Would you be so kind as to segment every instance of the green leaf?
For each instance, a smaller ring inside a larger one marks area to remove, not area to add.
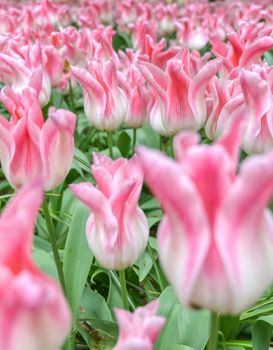
[[[46,240],[36,235],[34,235],[34,240],[33,238],[34,245],[36,248],[44,251],[49,253],[52,252],[51,244]]]
[[[272,52],[268,52],[270,51],[266,52],[265,52],[263,56],[264,56],[269,65],[273,65],[273,56]]]
[[[65,246],[63,267],[64,271],[65,283],[68,300],[72,310],[74,326],[76,323],[78,310],[82,295],[90,269],[93,257],[89,248],[88,245],[85,234],[85,227],[87,219],[89,215],[89,211],[82,203],[78,202],[74,209],[74,211],[66,242]]]
[[[128,157],[128,156],[130,152],[130,147],[131,141],[130,137],[126,131],[122,131],[119,135],[117,143],[118,145],[118,147],[123,157]]]
[[[144,144],[150,147],[150,148],[154,148],[159,149],[160,147],[160,137],[152,128],[149,122],[148,122],[140,129],[138,129],[138,137],[139,143]]]
[[[221,331],[223,332],[225,339],[235,339],[237,334],[239,330],[240,321],[238,315],[235,316],[231,315],[223,315],[225,316],[221,316],[220,321],[221,327]]]
[[[159,299],[160,301],[160,305],[158,313],[166,318],[165,326],[156,344],[155,350],[163,350],[171,346],[179,344],[180,345],[186,345],[196,350],[203,350],[207,343],[209,337],[210,315],[208,311],[206,310],[197,311],[184,308],[182,306],[177,299],[172,288],[170,286],[164,290]]]
[[[191,347],[185,346],[187,345],[173,344],[175,345],[168,346],[161,350],[196,350]]]
[[[180,337],[181,343],[188,345],[192,347],[197,350],[201,350],[205,348],[206,345],[209,338],[210,332],[210,314],[208,310],[194,310],[185,308],[180,311],[178,322],[178,326]],[[194,329],[194,332],[191,330]]]
[[[97,292],[92,290],[88,287],[87,286],[84,290],[81,301],[81,306],[79,312],[79,316],[81,319],[85,318],[89,319],[93,319],[104,320],[113,321],[112,315],[110,310],[104,298]]]
[[[76,148],[74,150],[74,157],[72,165],[72,168],[75,168],[76,170],[81,169],[89,173],[90,171],[90,162],[86,155],[80,150]],[[83,176],[81,171],[79,175]]]
[[[253,350],[268,350],[270,343],[271,338],[273,329],[273,315],[268,315],[270,316],[264,316],[257,319],[254,325],[253,330],[252,336]]]
[[[126,34],[122,33],[116,33],[116,34],[113,38],[113,43],[112,43],[115,50],[116,51],[120,50],[120,49],[124,50],[124,49],[132,47],[132,44],[130,38]]]
[[[33,249],[32,256],[35,262],[40,269],[48,275],[58,281],[58,275],[55,263],[53,257],[49,253],[38,248],[34,246]]]
[[[57,90],[56,89],[52,89],[51,94],[51,99],[54,107],[57,108],[61,108],[62,106],[62,97],[61,93]]]
[[[160,209],[160,206],[157,200],[153,197],[154,198],[151,198],[142,203],[141,206],[142,209],[145,210]]]
[[[123,304],[121,296],[120,288],[118,286],[118,281],[119,281],[115,273],[113,271],[112,275],[109,271],[109,291],[107,299],[107,303],[110,309],[113,310],[114,307],[123,308]]]
[[[147,250],[146,250],[138,260],[139,272],[138,271],[139,281],[141,282],[146,278],[153,266],[153,262],[151,257]]]

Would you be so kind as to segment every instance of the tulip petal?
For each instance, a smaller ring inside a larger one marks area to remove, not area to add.
[[[69,186],[72,191],[77,197],[80,200],[91,210],[94,215],[100,219],[107,228],[108,221],[112,227],[112,220],[110,220],[113,216],[111,208],[108,200],[99,190],[94,187],[89,183],[80,183],[76,185],[72,184]]]
[[[236,313],[247,307],[260,296],[263,291],[269,286],[272,281],[273,257],[273,222],[272,218],[266,210],[265,212],[265,207],[273,192],[273,170],[272,166],[273,158],[273,152],[261,157],[254,157],[244,162],[240,174],[229,193],[223,207],[219,213],[216,224],[216,237],[217,245],[224,263],[226,272],[232,289],[232,302],[226,311]]]
[[[22,61],[12,57],[12,56],[2,53],[0,53],[0,80],[6,84],[10,85],[16,91],[20,92],[28,85],[31,72]]]
[[[76,118],[74,113],[61,109],[57,110],[54,108],[50,108],[48,113],[49,117],[45,123],[41,131],[40,142],[41,156],[43,164],[43,174],[45,182],[45,189],[48,190],[56,187],[64,180],[70,168],[73,159],[74,145],[73,133],[75,128]]]
[[[0,349],[25,350],[55,350],[61,346],[69,333],[71,320],[69,308],[61,291],[57,284],[39,272],[39,275],[32,275],[25,270],[15,277],[10,283],[8,292],[3,296],[1,301],[0,322]]]
[[[190,83],[190,79],[187,75],[184,70],[181,66],[181,62],[177,60],[173,60],[168,63],[167,67],[170,79],[167,90],[168,100],[167,112],[165,117],[163,120],[163,124],[165,124],[172,133],[176,133],[184,129],[189,129],[194,130],[197,125],[192,111],[188,101],[188,92]]]
[[[86,116],[95,127],[102,130],[102,119],[104,116],[106,108],[106,93],[102,86],[89,72],[82,68],[76,67],[71,66],[71,72],[73,77],[82,85],[84,93],[84,107]]]
[[[5,175],[8,181],[10,182],[10,164],[14,155],[15,149],[15,144],[8,128],[10,126],[9,125],[5,118],[4,118],[0,116],[0,159],[2,168]]]
[[[204,97],[205,95],[205,91],[210,81],[217,72],[222,64],[222,59],[214,59],[216,60],[209,61],[197,74],[190,83],[189,90],[189,103],[191,107],[197,122],[199,129],[205,121],[206,117],[206,106]]]
[[[263,37],[254,42],[246,48],[246,49],[243,53],[240,60],[240,67],[244,67],[246,68],[250,67],[252,63],[256,63],[259,58],[267,51],[271,48],[273,47],[273,38],[269,37]]]
[[[272,96],[269,86],[265,80],[261,78],[259,74],[255,72],[251,72],[244,69],[242,69],[240,73],[240,81],[245,100],[245,102],[249,108],[252,113],[252,118],[259,120],[269,109],[271,105]]]
[[[163,267],[166,274],[174,286],[183,303],[189,304],[190,295],[195,282],[202,267],[202,263],[206,255],[209,242],[209,224],[204,209],[201,204],[201,199],[194,185],[186,176],[182,175],[179,167],[173,161],[156,151],[151,151],[141,147],[137,152],[140,156],[141,163],[143,168],[145,180],[151,190],[159,200],[165,212],[166,216],[160,225],[158,236],[159,256]]]
[[[149,63],[145,63],[145,65],[140,65],[139,68],[143,76],[151,86],[163,103],[166,101],[167,97],[166,93],[167,87],[167,78],[166,73],[162,71],[162,70],[153,64]]]
[[[7,206],[1,216],[0,225],[0,238],[1,240],[0,259],[1,264],[7,265],[14,273],[23,268],[22,264],[24,263],[26,257],[29,257],[32,243],[32,234],[37,213],[42,201],[43,191],[43,185],[42,181],[37,179],[31,182],[23,188]],[[16,261],[14,258],[16,255]]]
[[[14,141],[15,147],[15,151],[10,166],[10,181],[11,185],[15,188],[20,188],[23,184],[27,183],[30,179],[34,179],[39,176],[42,172],[42,162],[41,162],[39,145],[40,129],[26,117],[22,117],[17,123],[13,129],[11,133]]]

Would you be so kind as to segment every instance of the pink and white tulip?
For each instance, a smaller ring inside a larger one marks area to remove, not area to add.
[[[176,57],[168,61],[166,71],[166,73],[154,65],[147,63],[141,67],[142,74],[150,85],[157,97],[151,110],[150,119],[152,127],[160,134],[164,136],[169,136],[175,134],[184,129],[187,129],[196,131],[202,127],[207,116],[205,98],[205,91],[210,81],[217,72],[221,64],[221,61],[210,61],[192,78],[190,74],[189,68],[186,62],[187,57],[179,53]]]
[[[35,180],[24,187],[7,206],[0,218],[0,236],[2,242],[0,252],[0,274],[1,278],[0,287],[0,350],[56,350],[61,347],[69,333],[71,325],[71,318],[69,308],[60,287],[50,278],[42,273],[33,262],[31,256],[32,239],[35,220],[42,200],[43,192],[42,181]]]
[[[134,128],[138,128],[144,125],[144,123],[148,120],[149,112],[149,104],[150,100],[148,94],[149,96],[149,91],[145,84],[145,80],[138,69],[135,67],[131,67],[127,75],[128,79],[128,108],[126,116],[124,122],[127,126]]]
[[[49,190],[54,188],[60,184],[65,178],[70,168],[73,159],[74,147],[74,142],[73,135],[76,121],[76,117],[74,113],[61,109],[50,108],[48,112],[48,119],[44,122],[43,117],[38,98],[34,90],[29,88],[24,90],[23,95],[15,94],[9,87],[5,87],[1,92],[0,98],[11,115],[10,122],[0,115],[0,158],[4,174],[12,187],[17,189],[32,179],[42,175],[44,182],[44,189]]]
[[[137,308],[133,313],[120,309],[115,309],[115,313],[119,326],[119,336],[118,341],[113,350],[153,350],[155,342],[160,332],[164,325],[165,320],[164,317],[156,315],[156,312],[158,308],[158,300],[154,300],[145,306]]]
[[[136,157],[129,160],[121,158],[114,161],[106,156],[94,154],[93,159],[92,172],[97,184],[96,188],[90,183],[83,183],[70,185],[71,189],[78,198],[90,209],[91,213],[86,225],[86,235],[91,250],[98,261],[105,268],[116,270],[122,270],[135,263],[144,250],[147,244],[149,232],[148,222],[143,212],[138,206],[138,201],[142,187],[143,175],[141,171]]]
[[[80,83],[83,89],[84,101],[84,108],[86,116],[91,123],[98,129],[101,130],[112,131],[118,129],[122,123],[126,115],[128,106],[127,96],[120,86],[119,79],[119,75],[113,61],[109,60],[110,61],[98,63],[93,61],[89,63],[89,72],[85,69],[77,67],[71,67],[72,76]]]
[[[216,312],[237,314],[252,304],[272,284],[273,254],[273,218],[266,206],[273,194],[273,152],[260,156],[252,156],[242,163],[239,174],[236,174],[238,159],[238,147],[240,143],[240,130],[235,123],[229,134],[212,146],[198,144],[198,135],[189,133],[181,134],[175,139],[175,146],[177,161],[171,159],[159,152],[142,148],[138,150],[143,168],[146,183],[159,200],[166,214],[158,230],[158,249],[160,261],[168,279],[174,287],[180,301],[187,306],[208,308]]]

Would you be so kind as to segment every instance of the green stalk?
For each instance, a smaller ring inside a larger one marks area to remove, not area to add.
[[[173,159],[175,157],[173,144],[174,136],[171,136],[169,140],[170,144],[170,155]]]
[[[70,107],[73,112],[75,112],[75,107],[74,96],[72,87],[71,80],[69,80],[69,87],[70,103]]]
[[[158,266],[157,262],[156,262],[154,254],[150,245],[150,243],[147,244],[149,245],[147,245],[149,253],[152,259],[155,270],[157,277],[158,282],[160,287],[161,293],[164,289],[164,288],[160,272]]]
[[[64,346],[64,350],[75,350],[76,333],[73,329],[68,339],[67,340],[66,344]]]
[[[51,244],[52,249],[55,262],[57,269],[59,280],[65,294],[65,284],[63,272],[58,248],[55,233],[55,229],[50,215],[48,206],[46,197],[45,199],[42,206],[45,219]]]
[[[207,350],[217,350],[218,340],[218,333],[219,319],[218,314],[217,314],[213,312],[211,314],[211,322],[210,333],[210,337],[207,346]]]
[[[112,136],[112,132],[107,132],[108,145],[109,153],[109,157],[113,159],[113,143]]]
[[[121,288],[121,295],[123,304],[123,308],[126,310],[129,310],[128,298],[126,285],[126,281],[125,270],[121,270],[120,272],[119,270],[119,276]]]
[[[132,154],[136,153],[135,152],[136,143],[137,135],[137,129],[135,128],[133,128],[133,137],[132,150]]]

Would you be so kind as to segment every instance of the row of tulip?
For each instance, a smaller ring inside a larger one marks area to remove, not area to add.
[[[206,1],[168,4],[157,1],[145,2],[80,1],[76,3],[43,1],[35,3],[0,2],[0,81],[3,85],[0,94],[1,109],[0,124],[0,158],[3,176],[0,182],[1,200],[15,196],[6,206],[0,219],[0,234],[3,242],[0,254],[0,350],[56,350],[62,347],[71,350],[81,343],[101,348],[110,346],[117,350],[167,350],[166,341],[174,333],[174,349],[217,349],[218,314],[241,315],[241,319],[267,315],[273,311],[262,308],[272,302],[272,295],[250,308],[273,282],[273,220],[268,205],[273,193],[273,78],[271,50],[273,46],[273,8],[269,0],[257,3],[232,1],[210,3]],[[162,298],[169,293],[167,278],[180,303],[188,308],[205,308],[212,312],[211,329],[199,343],[181,340],[181,333],[171,325],[171,316],[149,292]],[[96,284],[94,279],[103,272],[110,271],[109,295],[118,270],[120,280],[118,284],[119,303],[108,301],[108,305],[124,307],[113,312],[121,330],[101,346],[105,324],[97,326],[93,317],[81,319],[80,314],[97,307],[90,302],[83,308],[85,294],[92,296],[109,312],[109,322],[115,322],[104,298],[103,277]],[[47,260],[53,256],[55,275],[39,261],[34,261],[38,241]],[[81,247],[81,238],[75,235],[86,219],[86,236],[94,261]],[[271,332],[261,345],[253,345],[254,350],[267,350]],[[141,265],[148,255],[150,267],[140,278]],[[128,295],[128,286],[145,293],[141,297]],[[74,194],[83,204],[79,215],[71,203],[75,203]],[[156,250],[152,246],[156,227],[159,221]],[[162,150],[152,150],[136,143],[151,145]],[[94,294],[89,284],[95,284],[99,294]],[[136,282],[128,276],[128,271],[140,279]],[[142,187],[144,180],[152,194]],[[88,208],[88,219],[84,215],[84,205]],[[93,151],[90,174],[90,152]]]

